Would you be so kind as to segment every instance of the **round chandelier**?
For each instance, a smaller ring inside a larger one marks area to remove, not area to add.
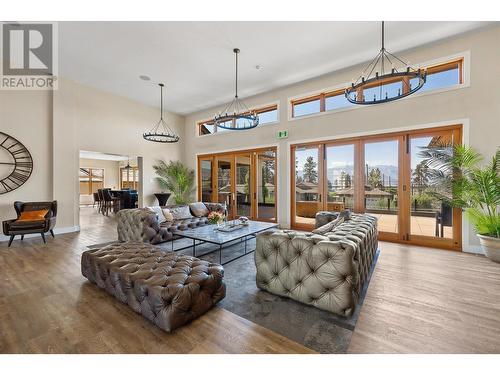
[[[169,126],[163,119],[163,90],[164,84],[159,82],[160,90],[160,119],[150,131],[143,134],[143,138],[148,141],[156,142],[161,143],[175,143],[179,141],[179,137]]]
[[[214,117],[214,124],[220,128],[230,130],[248,130],[257,127],[259,123],[259,118],[255,112],[250,110],[238,96],[238,55],[240,51],[237,47],[233,51],[235,55],[235,64],[236,68],[235,83],[235,97],[219,114]]]
[[[395,55],[386,50],[385,46],[384,23],[382,20],[382,45],[380,51],[377,55],[363,70],[360,75],[345,91],[345,96],[349,102],[360,105],[379,104],[396,100],[403,98],[412,94],[419,90],[426,83],[426,70],[420,69],[414,69],[407,63]],[[397,88],[388,86],[395,83],[401,87]]]

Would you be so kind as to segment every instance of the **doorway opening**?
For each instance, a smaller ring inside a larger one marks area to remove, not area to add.
[[[93,226],[100,220],[114,220],[114,214],[122,209],[140,207],[142,188],[141,180],[142,176],[142,161],[140,157],[129,155],[121,155],[99,152],[81,150],[79,154],[79,167],[78,171],[79,187],[80,227],[83,231],[86,226]]]

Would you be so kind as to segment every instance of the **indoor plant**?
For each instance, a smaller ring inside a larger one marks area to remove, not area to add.
[[[459,207],[463,209],[467,218],[473,225],[478,235],[482,247],[486,256],[495,261],[500,263],[500,180],[499,176],[500,168],[500,149],[497,150],[496,154],[489,163],[483,165],[481,155],[468,146],[460,145],[453,146],[445,145],[425,149],[421,154],[428,166],[433,168],[430,172],[431,180],[436,188],[435,193],[455,207]],[[452,192],[451,196],[441,193],[444,189]]]
[[[185,166],[180,161],[171,161],[167,163],[163,160],[159,160],[156,165],[153,165],[154,170],[158,176],[155,178],[161,188],[170,191],[175,204],[186,204],[190,202],[195,189],[195,176],[193,170]]]

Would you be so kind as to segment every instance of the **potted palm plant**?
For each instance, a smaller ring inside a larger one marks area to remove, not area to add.
[[[160,159],[153,167],[157,175],[156,180],[162,190],[167,190],[171,193],[174,203],[180,205],[190,203],[195,189],[195,181],[194,170],[191,169],[185,166],[179,161],[171,161],[167,163]]]
[[[469,146],[459,145],[453,147],[445,146],[428,148],[421,153],[427,165],[432,168],[430,174],[432,183],[435,187],[440,199],[449,202],[452,206],[462,208],[468,220],[472,223],[479,238],[483,251],[487,257],[496,262],[500,262],[500,172],[500,149],[497,150],[496,154],[488,164],[482,164],[482,156]],[[451,197],[438,192],[445,190],[451,191]]]

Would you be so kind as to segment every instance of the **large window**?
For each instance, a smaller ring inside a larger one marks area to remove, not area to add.
[[[458,60],[451,62],[430,67],[427,70],[427,79],[425,84],[420,91],[426,91],[448,87],[460,84],[463,82],[463,60]]]
[[[130,188],[128,189],[136,190],[138,189],[139,179],[139,171],[138,167],[134,167],[128,168],[124,167],[120,168],[120,185],[121,189],[125,189]]]
[[[291,145],[291,225],[293,229],[308,230],[314,228],[316,214],[321,211],[340,211],[346,208],[359,213],[367,213],[378,218],[379,240],[395,241],[458,250],[461,246],[461,211],[452,207],[444,200],[440,200],[435,193],[439,192],[451,199],[453,193],[435,178],[437,172],[426,159],[432,150],[446,150],[461,142],[461,125],[453,125],[436,128],[399,132],[301,144]]]
[[[332,91],[327,91],[310,96],[291,100],[292,118],[298,118],[318,113],[332,111],[350,107],[354,105],[346,99],[344,93],[345,89],[339,89]],[[459,59],[444,63],[427,67],[427,79],[425,85],[421,88],[419,92],[430,91],[450,87],[463,83],[463,59]],[[391,97],[402,93],[418,84],[416,79],[410,80],[409,85],[405,85],[401,79],[393,79],[382,82],[378,82],[358,92],[357,95],[363,95],[367,100],[382,99],[387,96]]]
[[[322,103],[324,103],[324,97],[319,96],[310,97],[302,100],[295,101],[292,106],[293,110],[293,117],[297,117],[304,116],[316,113],[322,111]]]
[[[91,195],[104,187],[104,169],[96,168],[79,168],[79,177],[80,195]]]
[[[277,222],[276,185],[277,181],[276,170],[276,147],[248,150],[198,156],[198,198],[205,202],[213,202],[226,203],[229,219],[245,216],[254,220]]]
[[[259,119],[259,125],[263,125],[273,123],[278,121],[278,108],[277,104],[261,108],[255,110]],[[200,136],[224,132],[229,130],[227,129],[220,128],[214,125],[213,120],[203,121],[197,124],[198,126],[198,133]],[[228,126],[232,122],[227,121]]]

